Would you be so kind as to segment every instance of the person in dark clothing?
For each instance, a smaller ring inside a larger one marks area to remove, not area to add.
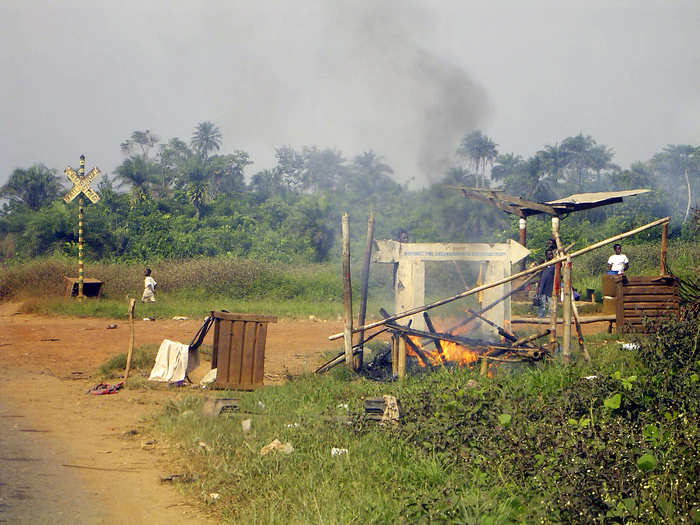
[[[551,265],[543,270],[540,275],[536,294],[537,298],[538,310],[538,317],[541,318],[550,313],[551,309],[551,299],[554,282],[555,266]],[[546,250],[545,255],[546,261],[549,261],[553,259],[553,254],[552,250]]]

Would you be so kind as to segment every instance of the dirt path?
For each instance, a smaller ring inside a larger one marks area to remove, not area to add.
[[[188,501],[170,485],[160,483],[160,477],[177,472],[169,450],[146,433],[142,418],[158,410],[162,404],[187,394],[181,390],[148,390],[128,389],[109,396],[86,395],[86,390],[94,383],[89,377],[107,358],[127,350],[129,334],[128,325],[122,320],[59,318],[17,314],[15,305],[0,303],[0,523],[64,523],[197,524],[214,522],[201,509],[200,501]],[[266,349],[266,380],[272,381],[286,373],[297,374],[311,369],[321,361],[323,352],[340,348],[340,343],[327,342],[328,335],[342,330],[342,324],[335,322],[283,321],[270,325]],[[136,321],[136,345],[159,342],[166,338],[188,343],[201,323],[197,321]],[[106,329],[112,323],[117,323],[117,329]]]

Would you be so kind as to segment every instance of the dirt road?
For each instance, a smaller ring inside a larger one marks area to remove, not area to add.
[[[214,523],[201,509],[200,501],[188,501],[171,486],[160,482],[160,477],[178,472],[178,465],[172,463],[173,453],[147,433],[141,418],[155,411],[164,403],[187,394],[180,390],[149,390],[127,389],[115,395],[94,396],[84,393],[95,382],[90,377],[99,365],[128,347],[129,329],[125,320],[59,318],[18,314],[16,305],[0,303],[0,523],[69,523],[73,524],[118,523],[143,524]],[[341,342],[328,343],[327,335],[343,330],[339,322],[281,321],[269,326],[266,350],[266,380],[310,370],[322,361],[324,351],[340,349]],[[201,324],[199,320],[177,321],[136,321],[136,345],[158,343],[165,338],[188,343]],[[116,329],[106,329],[112,323],[118,324]],[[205,342],[211,343],[211,333]]]

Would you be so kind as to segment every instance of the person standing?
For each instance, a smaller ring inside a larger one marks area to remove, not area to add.
[[[623,275],[627,270],[629,266],[629,260],[626,255],[622,254],[621,245],[619,244],[614,244],[613,248],[614,250],[614,254],[610,256],[607,262],[608,264],[608,271],[615,272],[619,275]]]
[[[146,268],[144,272],[144,291],[142,297],[142,302],[155,302],[155,288],[157,287],[157,283],[151,275],[151,268]]]
[[[551,312],[551,304],[555,273],[555,264],[543,269],[540,275],[536,293],[538,308],[538,318],[543,318]],[[549,261],[553,259],[553,251],[549,249],[545,253],[545,260]]]

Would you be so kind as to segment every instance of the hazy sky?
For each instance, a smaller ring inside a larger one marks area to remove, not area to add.
[[[335,147],[349,157],[371,148],[385,157],[403,181],[415,176],[417,183],[439,179],[462,135],[479,128],[498,142],[500,151],[528,156],[544,146],[581,132],[614,149],[617,163],[626,166],[634,160],[645,160],[670,142],[700,144],[700,4],[697,0],[636,1],[497,1],[441,0],[215,1],[151,0],[108,2],[0,0],[0,183],[4,183],[13,169],[41,162],[60,171],[85,152],[89,164],[110,173],[123,159],[118,145],[135,130],[152,130],[164,140],[176,136],[189,141],[195,124],[209,119],[221,127],[224,153],[244,148],[255,162],[248,173],[274,165],[274,148],[281,145]]]

